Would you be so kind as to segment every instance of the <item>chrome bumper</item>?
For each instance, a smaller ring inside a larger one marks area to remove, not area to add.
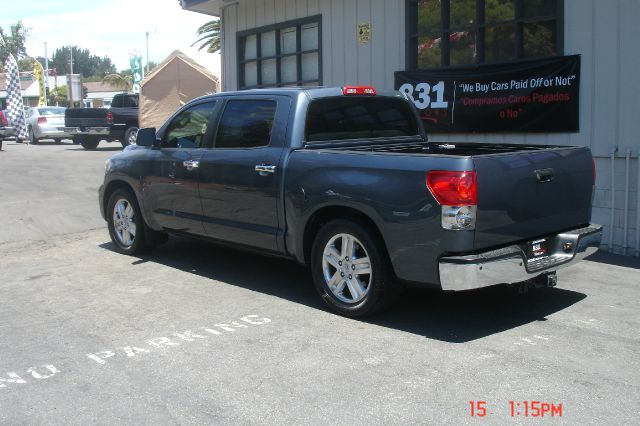
[[[85,128],[77,127],[59,127],[58,130],[67,133],[71,135],[89,135],[108,136],[110,133],[110,127],[89,127]]]
[[[548,246],[549,254],[539,258],[528,258],[525,249],[526,245],[515,245],[496,250],[471,255],[444,257],[440,259],[439,264],[440,282],[443,290],[458,291],[485,287],[497,284],[507,284],[521,282],[534,278],[539,275],[557,270],[574,264],[598,250],[602,237],[602,225],[591,225],[590,226],[565,232],[548,238]]]

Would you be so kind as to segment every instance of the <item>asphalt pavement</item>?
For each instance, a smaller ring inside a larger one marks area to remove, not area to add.
[[[392,310],[367,320],[348,319],[327,312],[316,293],[306,269],[294,263],[178,238],[141,258],[116,254],[98,210],[97,189],[103,177],[105,160],[120,150],[120,144],[102,142],[97,151],[87,151],[69,142],[31,146],[6,140],[0,153],[0,425],[37,424],[186,424],[279,425],[512,424],[640,425],[640,260],[600,253],[577,266],[559,272],[558,287],[521,295],[500,287],[456,294],[410,289]]]

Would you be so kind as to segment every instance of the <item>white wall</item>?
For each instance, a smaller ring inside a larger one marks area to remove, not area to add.
[[[640,95],[640,53],[640,32],[637,28],[640,17],[640,0],[565,0],[565,54],[582,54],[580,98],[580,132],[564,134],[481,134],[433,135],[431,139],[438,141],[465,141],[577,145],[590,147],[596,158],[597,178],[592,221],[605,225],[604,243],[609,243],[611,213],[613,213],[613,246],[603,248],[618,253],[636,254],[635,247],[640,139],[640,119],[636,102]],[[225,28],[223,90],[235,90],[237,86],[236,32],[322,13],[323,85],[370,84],[380,88],[393,88],[394,70],[405,70],[405,0],[242,0],[239,5],[227,7],[224,14]],[[623,247],[625,222],[624,204],[626,175],[624,155],[631,149],[629,204],[627,219],[627,248]],[[357,44],[356,33],[357,23],[370,22],[372,26],[372,42],[367,44]],[[611,149],[616,149],[615,172],[615,200],[612,205],[611,167],[609,156]]]
[[[322,14],[322,63],[323,85],[332,85],[359,84],[393,88],[393,73],[404,68],[405,41],[404,36],[404,0],[245,0],[234,6],[226,7],[224,14],[224,59],[223,90],[237,90],[237,59],[236,32],[314,15]],[[360,45],[357,40],[357,23],[371,22],[372,30],[372,42]]]

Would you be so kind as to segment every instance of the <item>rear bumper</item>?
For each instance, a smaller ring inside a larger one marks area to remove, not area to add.
[[[557,270],[574,264],[593,253],[599,248],[602,237],[602,225],[591,225],[585,227],[558,234],[549,238],[549,255],[539,258],[528,259],[524,248],[520,245],[514,245],[500,249],[471,255],[444,257],[440,259],[439,264],[440,282],[443,290],[458,291],[485,287],[497,284],[522,282],[534,278],[539,275]]]
[[[35,128],[34,126],[34,134],[37,138],[41,139],[52,138],[65,138],[70,137],[70,133],[66,132],[61,128],[57,127],[43,127]]]
[[[16,135],[16,129],[13,127],[3,127],[1,128],[0,129],[0,137],[15,137]]]
[[[60,127],[58,129],[68,134],[73,135],[85,135],[106,136],[110,136],[110,127],[89,127],[85,128],[77,127]]]

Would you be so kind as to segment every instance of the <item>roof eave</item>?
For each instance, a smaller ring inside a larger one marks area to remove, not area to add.
[[[179,2],[181,7],[186,10],[209,15],[217,17],[220,17],[222,9],[225,3],[228,3],[228,1],[222,0],[180,0]]]

